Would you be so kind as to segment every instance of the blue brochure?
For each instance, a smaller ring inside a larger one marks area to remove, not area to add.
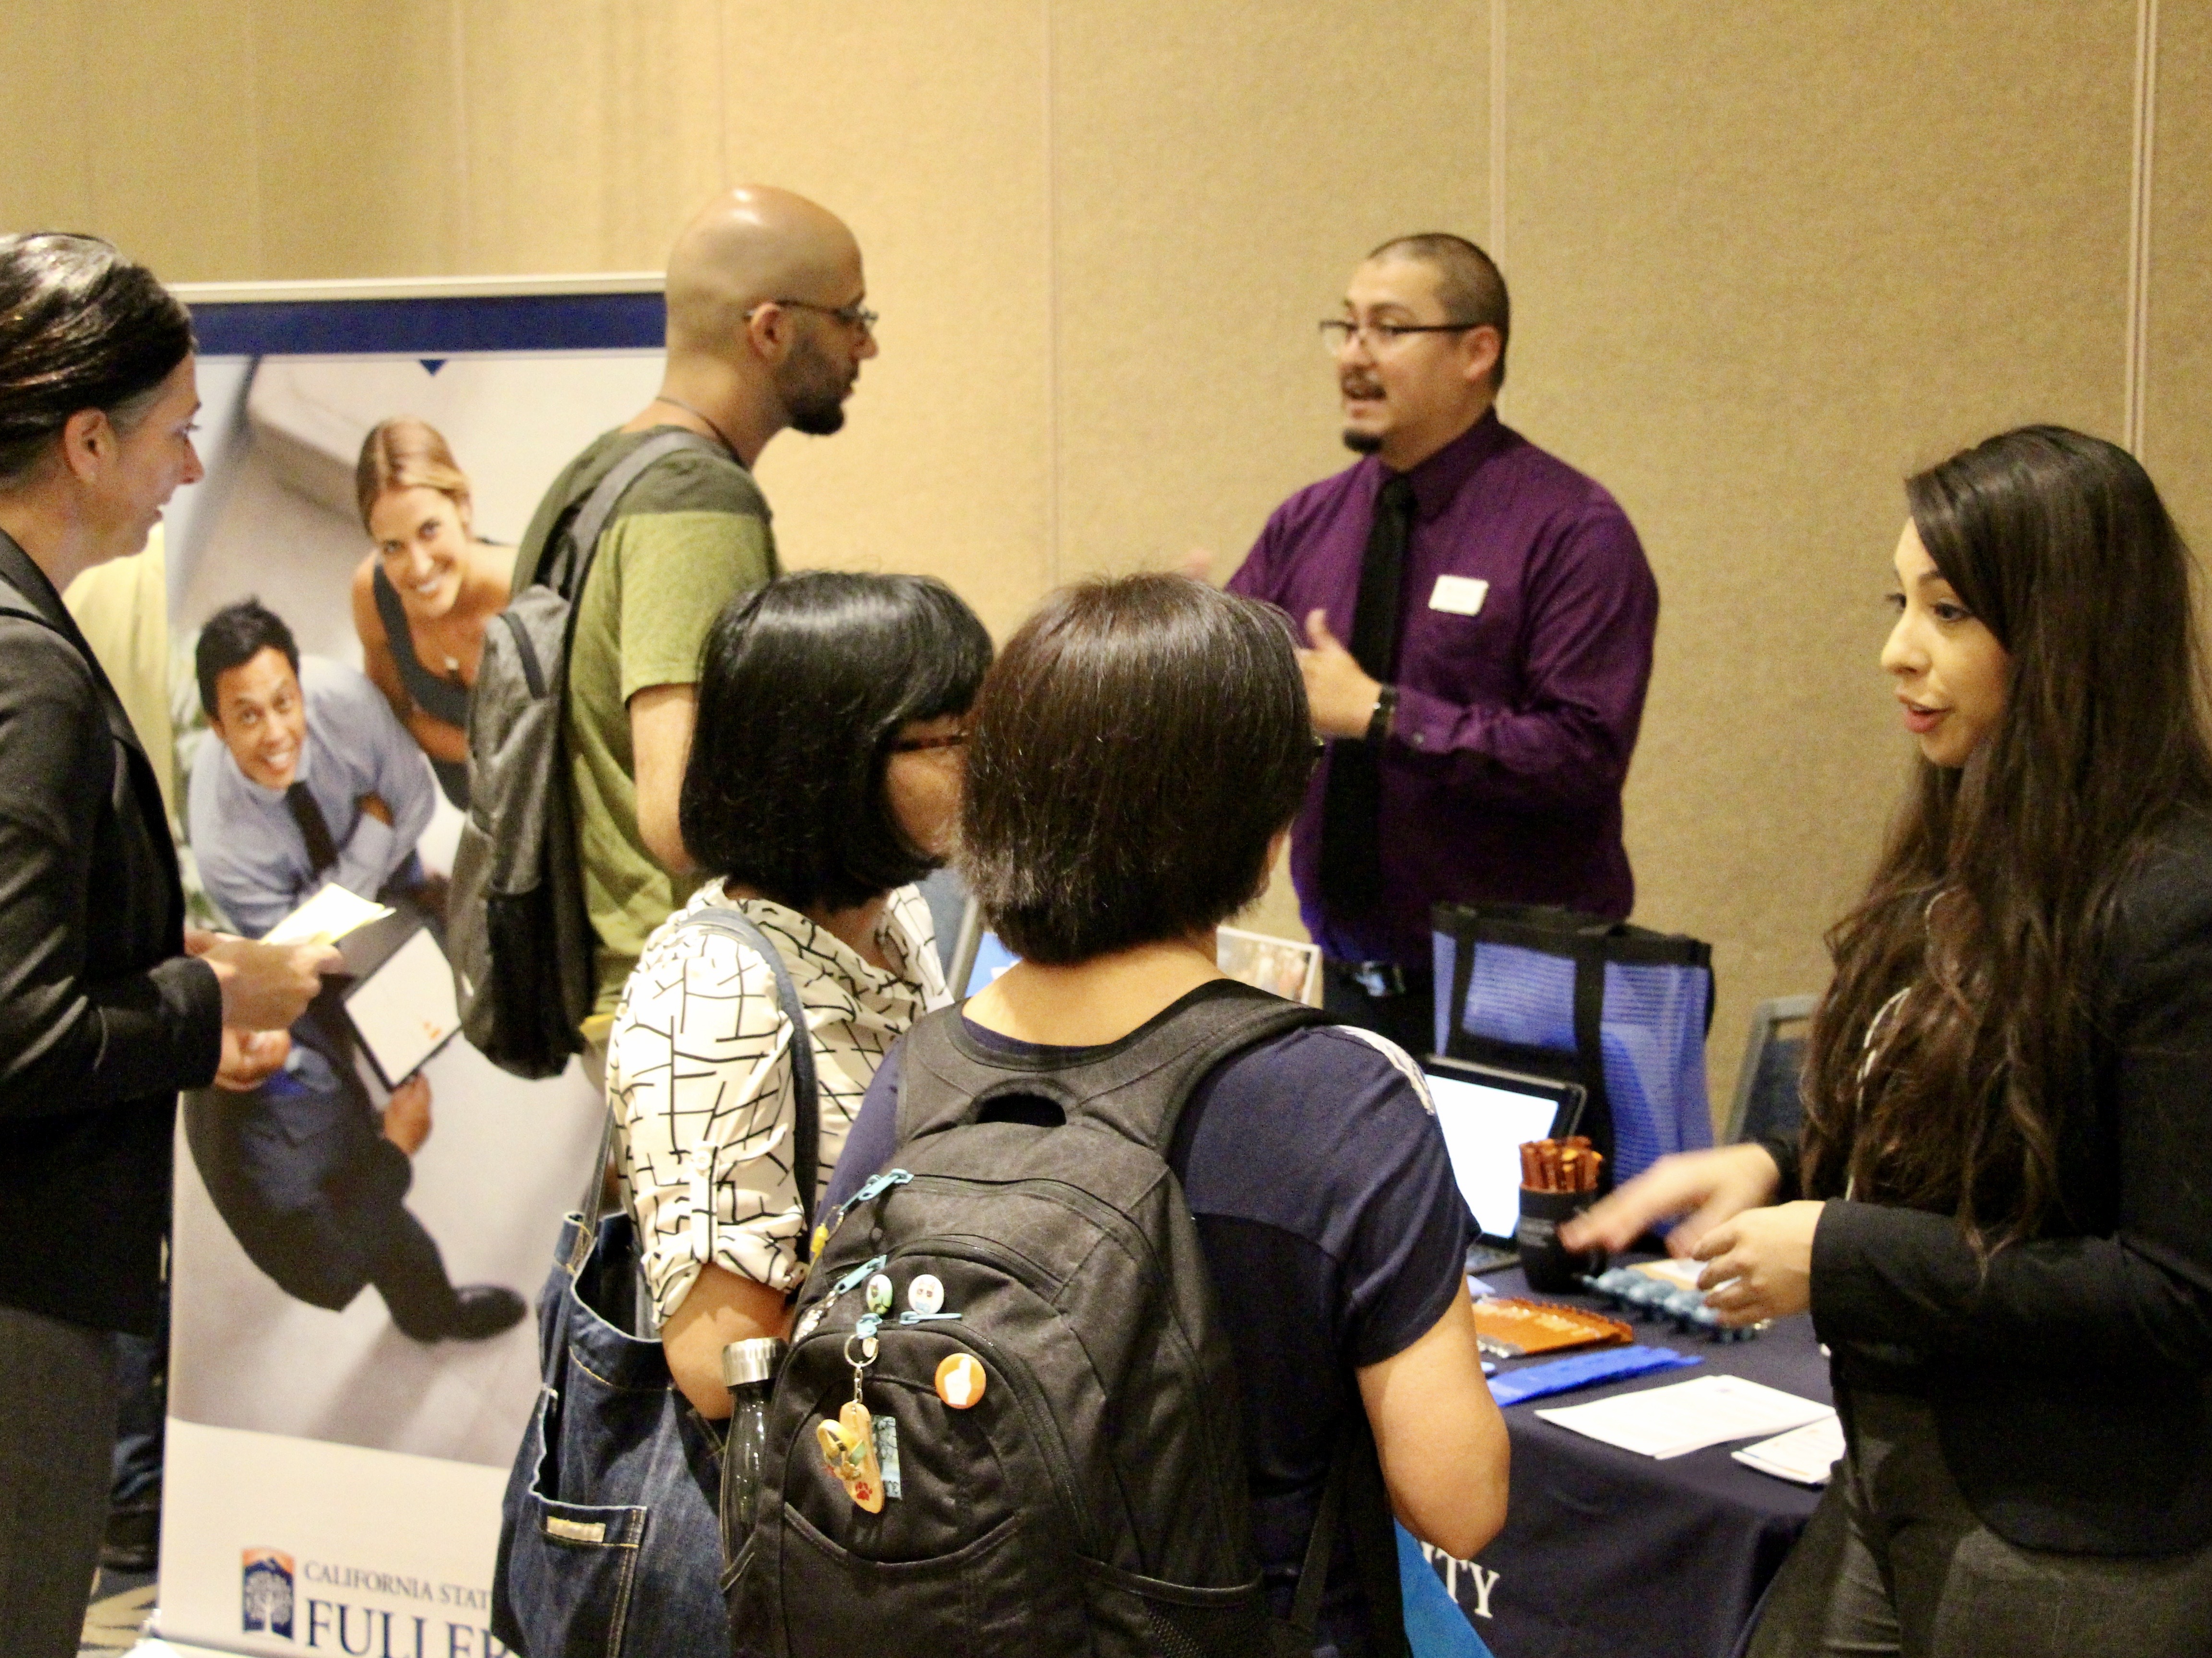
[[[1603,1349],[1516,1370],[1490,1381],[1492,1397],[1500,1406],[1657,1371],[1698,1364],[1702,1359],[1663,1347],[1633,1345]]]

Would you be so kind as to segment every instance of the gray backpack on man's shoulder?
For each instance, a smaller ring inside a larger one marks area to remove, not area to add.
[[[725,1582],[738,1658],[1271,1658],[1310,1651],[1341,1509],[1384,1657],[1403,1653],[1395,1554],[1371,1439],[1355,1405],[1334,1455],[1291,1625],[1269,1618],[1254,1544],[1233,1353],[1219,1323],[1197,1227],[1166,1156],[1190,1092],[1229,1055],[1323,1016],[1264,993],[1229,986],[1076,1066],[1031,1064],[980,1048],[951,1008],[921,1019],[903,1040],[896,1166],[872,1176],[840,1211],[807,1279],[769,1412],[759,1503]],[[821,1433],[855,1397],[855,1363],[880,1465],[880,1512],[859,1506],[827,1464]]]
[[[447,934],[464,1035],[504,1071],[526,1078],[556,1076],[583,1046],[579,1029],[593,1001],[595,938],[586,911],[579,847],[564,768],[566,686],[578,607],[604,527],[624,490],[656,462],[683,448],[726,454],[720,445],[685,430],[659,432],[629,452],[547,537],[532,580],[487,627],[467,723],[471,805],[459,840],[448,902]]]

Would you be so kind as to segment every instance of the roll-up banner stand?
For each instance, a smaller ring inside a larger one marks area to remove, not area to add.
[[[534,1316],[487,1335],[424,1334],[423,1278],[507,1289],[533,1306],[564,1214],[585,1188],[602,1109],[579,1064],[544,1083],[507,1077],[454,1036],[423,1061],[431,1132],[402,1156],[378,1116],[392,1092],[362,1031],[352,1050],[253,1096],[186,1097],[176,1142],[171,1356],[160,1582],[153,1634],[182,1651],[477,1658],[505,1650],[486,1631],[501,1490],[538,1393]],[[191,653],[198,631],[219,609],[251,596],[283,617],[298,642],[310,716],[308,749],[378,739],[331,710],[357,709],[374,592],[354,474],[364,437],[385,418],[413,415],[441,432],[469,483],[474,537],[512,550],[556,472],[596,434],[630,418],[659,389],[664,311],[658,276],[180,287],[198,333],[204,482],[179,492],[165,515],[168,691],[193,867],[225,866],[233,891],[269,848],[221,815],[226,795],[200,774],[236,762],[223,735],[204,729]],[[409,880],[449,870],[461,814],[436,787]],[[384,999],[404,1005],[424,984],[419,942]]]

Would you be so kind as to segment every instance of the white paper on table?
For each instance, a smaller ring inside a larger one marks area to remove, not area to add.
[[[1737,1376],[1715,1375],[1577,1406],[1539,1410],[1534,1414],[1556,1424],[1634,1453],[1664,1460],[1733,1440],[1778,1434],[1832,1413],[1830,1407]]]
[[[362,898],[334,883],[325,886],[264,934],[264,942],[277,944],[302,943],[319,938],[333,943],[360,927],[396,913],[389,907]]]
[[[1826,1484],[1834,1464],[1844,1455],[1845,1445],[1839,1418],[1832,1411],[1822,1418],[1775,1437],[1730,1453],[1734,1459],[1759,1471],[1801,1485],[1818,1486]]]

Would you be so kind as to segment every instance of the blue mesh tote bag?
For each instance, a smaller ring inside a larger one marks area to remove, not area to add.
[[[1606,1186],[1631,1179],[1664,1155],[1713,1143],[1704,1051],[1714,1001],[1710,945],[1701,941],[1556,908],[1488,903],[1439,903],[1432,910],[1437,1053],[1583,1084],[1589,1096],[1583,1128],[1606,1158]]]

